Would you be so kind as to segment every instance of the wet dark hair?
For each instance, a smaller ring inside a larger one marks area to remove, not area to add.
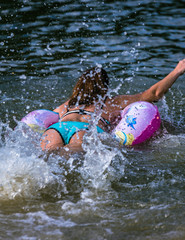
[[[107,73],[103,68],[95,67],[93,68],[88,70],[80,77],[73,90],[72,96],[71,97],[69,101],[69,107],[74,105],[76,104],[88,106],[97,102],[100,98],[101,97],[103,98],[106,94],[108,90],[109,80]]]

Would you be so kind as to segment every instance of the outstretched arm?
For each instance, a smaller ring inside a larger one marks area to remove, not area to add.
[[[163,96],[173,84],[177,79],[177,78],[185,72],[185,59],[184,59],[180,61],[172,72],[168,74],[165,78],[155,84],[145,91],[141,93],[133,95],[119,95],[113,98],[112,100],[115,105],[119,106],[120,109],[122,109],[126,107],[129,104],[133,102],[140,101],[154,102],[159,100],[159,99],[163,97]]]
[[[161,98],[163,97],[163,96],[173,84],[177,79],[177,78],[185,72],[185,59],[183,59],[177,64],[176,68],[163,79],[157,83],[152,86],[147,90],[141,94],[141,100],[150,102],[157,101]]]

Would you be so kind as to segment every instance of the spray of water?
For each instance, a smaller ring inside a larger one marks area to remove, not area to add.
[[[0,158],[0,174],[1,178],[0,189],[0,199],[14,199],[18,197],[25,198],[36,198],[41,197],[44,195],[49,195],[57,198],[72,191],[83,191],[85,186],[100,190],[110,187],[112,179],[119,177],[116,168],[119,168],[120,175],[124,174],[125,159],[116,142],[114,144],[109,142],[110,136],[105,133],[100,136],[97,134],[96,125],[98,119],[93,119],[90,130],[85,136],[83,146],[85,153],[80,155],[76,154],[67,159],[65,157],[52,154],[48,157],[46,162],[46,157],[41,150],[39,144],[40,134],[32,131],[29,127],[19,121],[17,127],[13,130],[7,125],[9,124],[0,123],[1,130],[0,147],[1,145]],[[117,160],[119,167],[113,166],[112,162],[116,163]],[[73,177],[78,175],[76,182],[74,184]]]
[[[1,178],[0,187],[0,199],[13,199],[18,197],[29,198],[38,197],[45,192],[45,189],[50,190],[55,186],[59,191],[54,192],[55,197],[56,196],[65,191],[65,187],[63,183],[63,179],[58,177],[60,176],[56,174],[56,165],[49,165],[44,160],[44,156],[42,159],[40,156],[42,152],[39,147],[39,141],[40,135],[34,132],[28,127],[23,124],[19,123],[15,130],[13,130],[6,124],[1,123],[1,137],[0,142],[1,146],[0,155],[0,174]]]

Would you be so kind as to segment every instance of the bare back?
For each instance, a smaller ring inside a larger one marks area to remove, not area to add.
[[[120,111],[123,109],[132,102],[140,100],[140,95],[129,95],[131,96],[124,95],[121,95],[110,98],[108,96],[103,104],[99,104],[103,107],[99,107],[101,112],[99,117],[101,117],[107,120],[110,124],[110,126],[107,126],[101,121],[98,122],[98,126],[104,130],[109,132],[118,122],[120,120],[119,115],[120,117]],[[84,122],[88,122],[93,118],[91,117],[93,116],[84,114],[72,113],[68,115],[63,117],[63,116],[68,110],[68,104],[69,100],[54,110],[54,111],[59,113],[60,117],[61,119],[62,117],[62,121],[71,121]],[[98,107],[95,107],[95,105],[91,105],[85,107],[81,105],[79,106],[70,108],[70,111],[81,109],[81,108],[85,110],[93,113],[96,111],[99,113]],[[92,117],[95,117],[95,113],[94,116]]]

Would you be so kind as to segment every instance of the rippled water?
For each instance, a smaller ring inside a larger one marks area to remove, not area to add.
[[[18,121],[29,112],[40,108],[53,109],[68,98],[77,79],[84,70],[95,65],[102,65],[107,71],[111,80],[110,94],[132,94],[143,90],[161,79],[173,69],[179,60],[185,57],[185,0],[175,1],[171,0],[159,1],[150,0],[138,1],[129,1],[49,0],[45,1],[27,0],[8,1],[2,0],[0,4],[0,98],[1,107],[0,130],[1,135],[0,142],[0,239],[80,239],[91,240],[112,239],[116,240],[129,239],[185,239],[185,207],[184,203],[185,191],[185,170],[184,166],[185,146],[185,96],[184,76],[181,76],[163,100],[157,103],[163,120],[163,126],[160,134],[146,144],[132,148],[121,148],[104,133],[99,140],[93,130],[85,137],[84,144],[85,153],[68,156],[44,156],[39,147],[39,136]]]

